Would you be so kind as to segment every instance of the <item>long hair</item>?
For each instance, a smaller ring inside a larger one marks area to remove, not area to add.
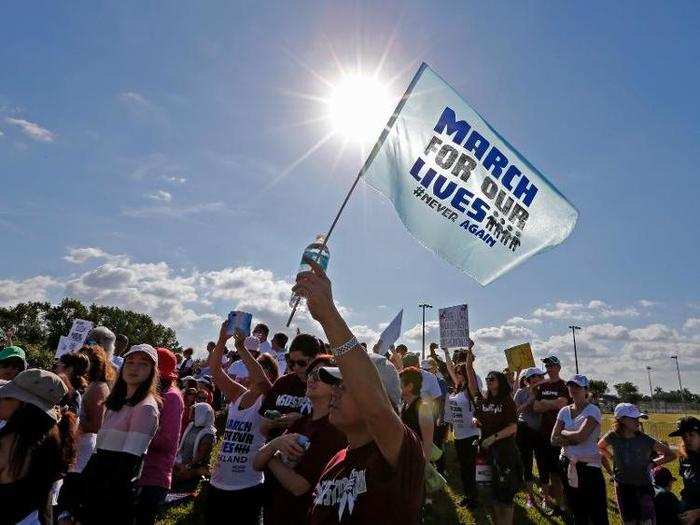
[[[460,384],[455,386],[458,392],[468,389],[468,376],[466,364],[463,361],[455,365],[455,374],[462,377],[462,381]]]
[[[42,410],[30,403],[23,403],[10,417],[0,432],[0,437],[13,436],[9,451],[9,471],[15,479],[22,478],[27,465],[26,475],[47,483],[53,482],[66,473],[75,458],[76,452],[75,436],[77,429],[77,417],[71,413],[65,413],[57,423]]]
[[[112,365],[108,362],[106,352],[98,345],[84,345],[79,352],[86,355],[90,362],[90,364],[87,375],[89,382],[104,382],[111,385],[114,381],[115,374]]]
[[[307,370],[307,374],[315,368],[319,366],[329,366],[333,367],[337,365],[333,356],[329,354],[318,354],[308,365],[306,369]]]
[[[269,379],[272,384],[278,379],[279,375],[278,365],[276,359],[275,359],[267,353],[263,353],[256,359],[261,366],[265,372]]]
[[[90,358],[84,353],[68,353],[63,355],[58,359],[64,366],[71,369],[71,373],[68,377],[72,388],[82,393],[84,391],[88,384],[87,374],[90,367]]]
[[[486,376],[496,376],[498,384],[498,394],[494,397],[488,389],[486,399],[489,402],[499,402],[503,401],[506,397],[510,396],[512,390],[507,378],[506,375],[499,371],[490,371]]]
[[[151,362],[151,372],[146,380],[139,385],[133,395],[127,399],[127,384],[123,377],[125,367],[123,366],[115,383],[109,395],[105,401],[105,407],[110,410],[115,411],[119,411],[125,404],[133,407],[143,400],[150,394],[160,406],[161,400],[158,390],[159,382],[159,377],[157,365]]]

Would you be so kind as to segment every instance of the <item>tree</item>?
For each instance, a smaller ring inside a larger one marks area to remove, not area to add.
[[[13,343],[25,348],[30,365],[47,368],[51,363],[61,335],[67,335],[75,318],[89,320],[98,325],[108,326],[115,334],[124,334],[129,338],[130,344],[148,343],[156,347],[162,346],[174,350],[181,350],[174,330],[154,321],[148,315],[115,307],[95,305],[86,306],[75,298],[64,298],[60,304],[52,306],[49,302],[37,302],[21,303],[12,307],[0,308],[0,329],[14,329]]]
[[[595,399],[598,399],[608,391],[608,385],[606,381],[602,380],[589,380],[589,390]]]
[[[613,385],[621,402],[633,403],[637,403],[641,398],[637,386],[630,382],[624,382]]]

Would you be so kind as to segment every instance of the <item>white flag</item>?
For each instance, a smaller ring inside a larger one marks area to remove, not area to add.
[[[402,309],[384,330],[380,336],[381,343],[377,353],[384,355],[386,354],[390,346],[394,344],[399,338],[401,330],[403,309]]]
[[[574,228],[579,213],[556,188],[446,83],[426,65],[422,63],[389,124],[388,131],[375,146],[364,167],[366,182],[391,200],[405,226],[419,242],[485,285],[537,253],[564,241]]]

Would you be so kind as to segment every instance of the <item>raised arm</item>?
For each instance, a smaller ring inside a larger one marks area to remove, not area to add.
[[[443,348],[444,353],[445,357],[445,361],[447,368],[449,374],[455,386],[457,387],[463,382],[456,373],[456,370],[452,361],[451,357],[447,348]]]
[[[241,360],[248,370],[251,382],[258,385],[263,394],[268,392],[272,385],[259,362],[254,358],[250,352],[245,346],[243,334],[238,330],[234,335],[236,348],[241,359]]]
[[[478,383],[475,372],[473,366],[474,356],[471,350],[467,353],[466,363],[468,386],[469,392],[474,399],[482,394],[479,390]]]
[[[224,322],[221,327],[218,340],[216,345],[209,357],[209,365],[213,379],[216,385],[228,399],[232,402],[245,393],[247,389],[229,377],[223,369],[221,361],[225,346],[230,336],[227,333],[227,322]]]
[[[393,466],[397,466],[404,435],[404,426],[391,404],[375,367],[364,348],[355,339],[356,345],[341,355],[335,357],[341,372],[346,395],[351,395],[358,406],[368,430],[387,462]],[[313,318],[320,323],[332,348],[337,348],[355,338],[338,311],[333,301],[330,281],[321,267],[313,261],[306,258],[305,262],[311,266],[313,272],[303,272],[298,275],[294,291],[307,300],[307,306]]]

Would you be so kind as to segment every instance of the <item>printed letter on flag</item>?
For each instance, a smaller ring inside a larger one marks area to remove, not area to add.
[[[563,242],[574,228],[579,213],[554,186],[473,109],[444,81],[426,65],[422,64],[392,118],[386,132],[375,146],[363,169],[367,183],[391,200],[404,225],[419,242],[474,278],[482,285],[486,285],[538,252]]]

